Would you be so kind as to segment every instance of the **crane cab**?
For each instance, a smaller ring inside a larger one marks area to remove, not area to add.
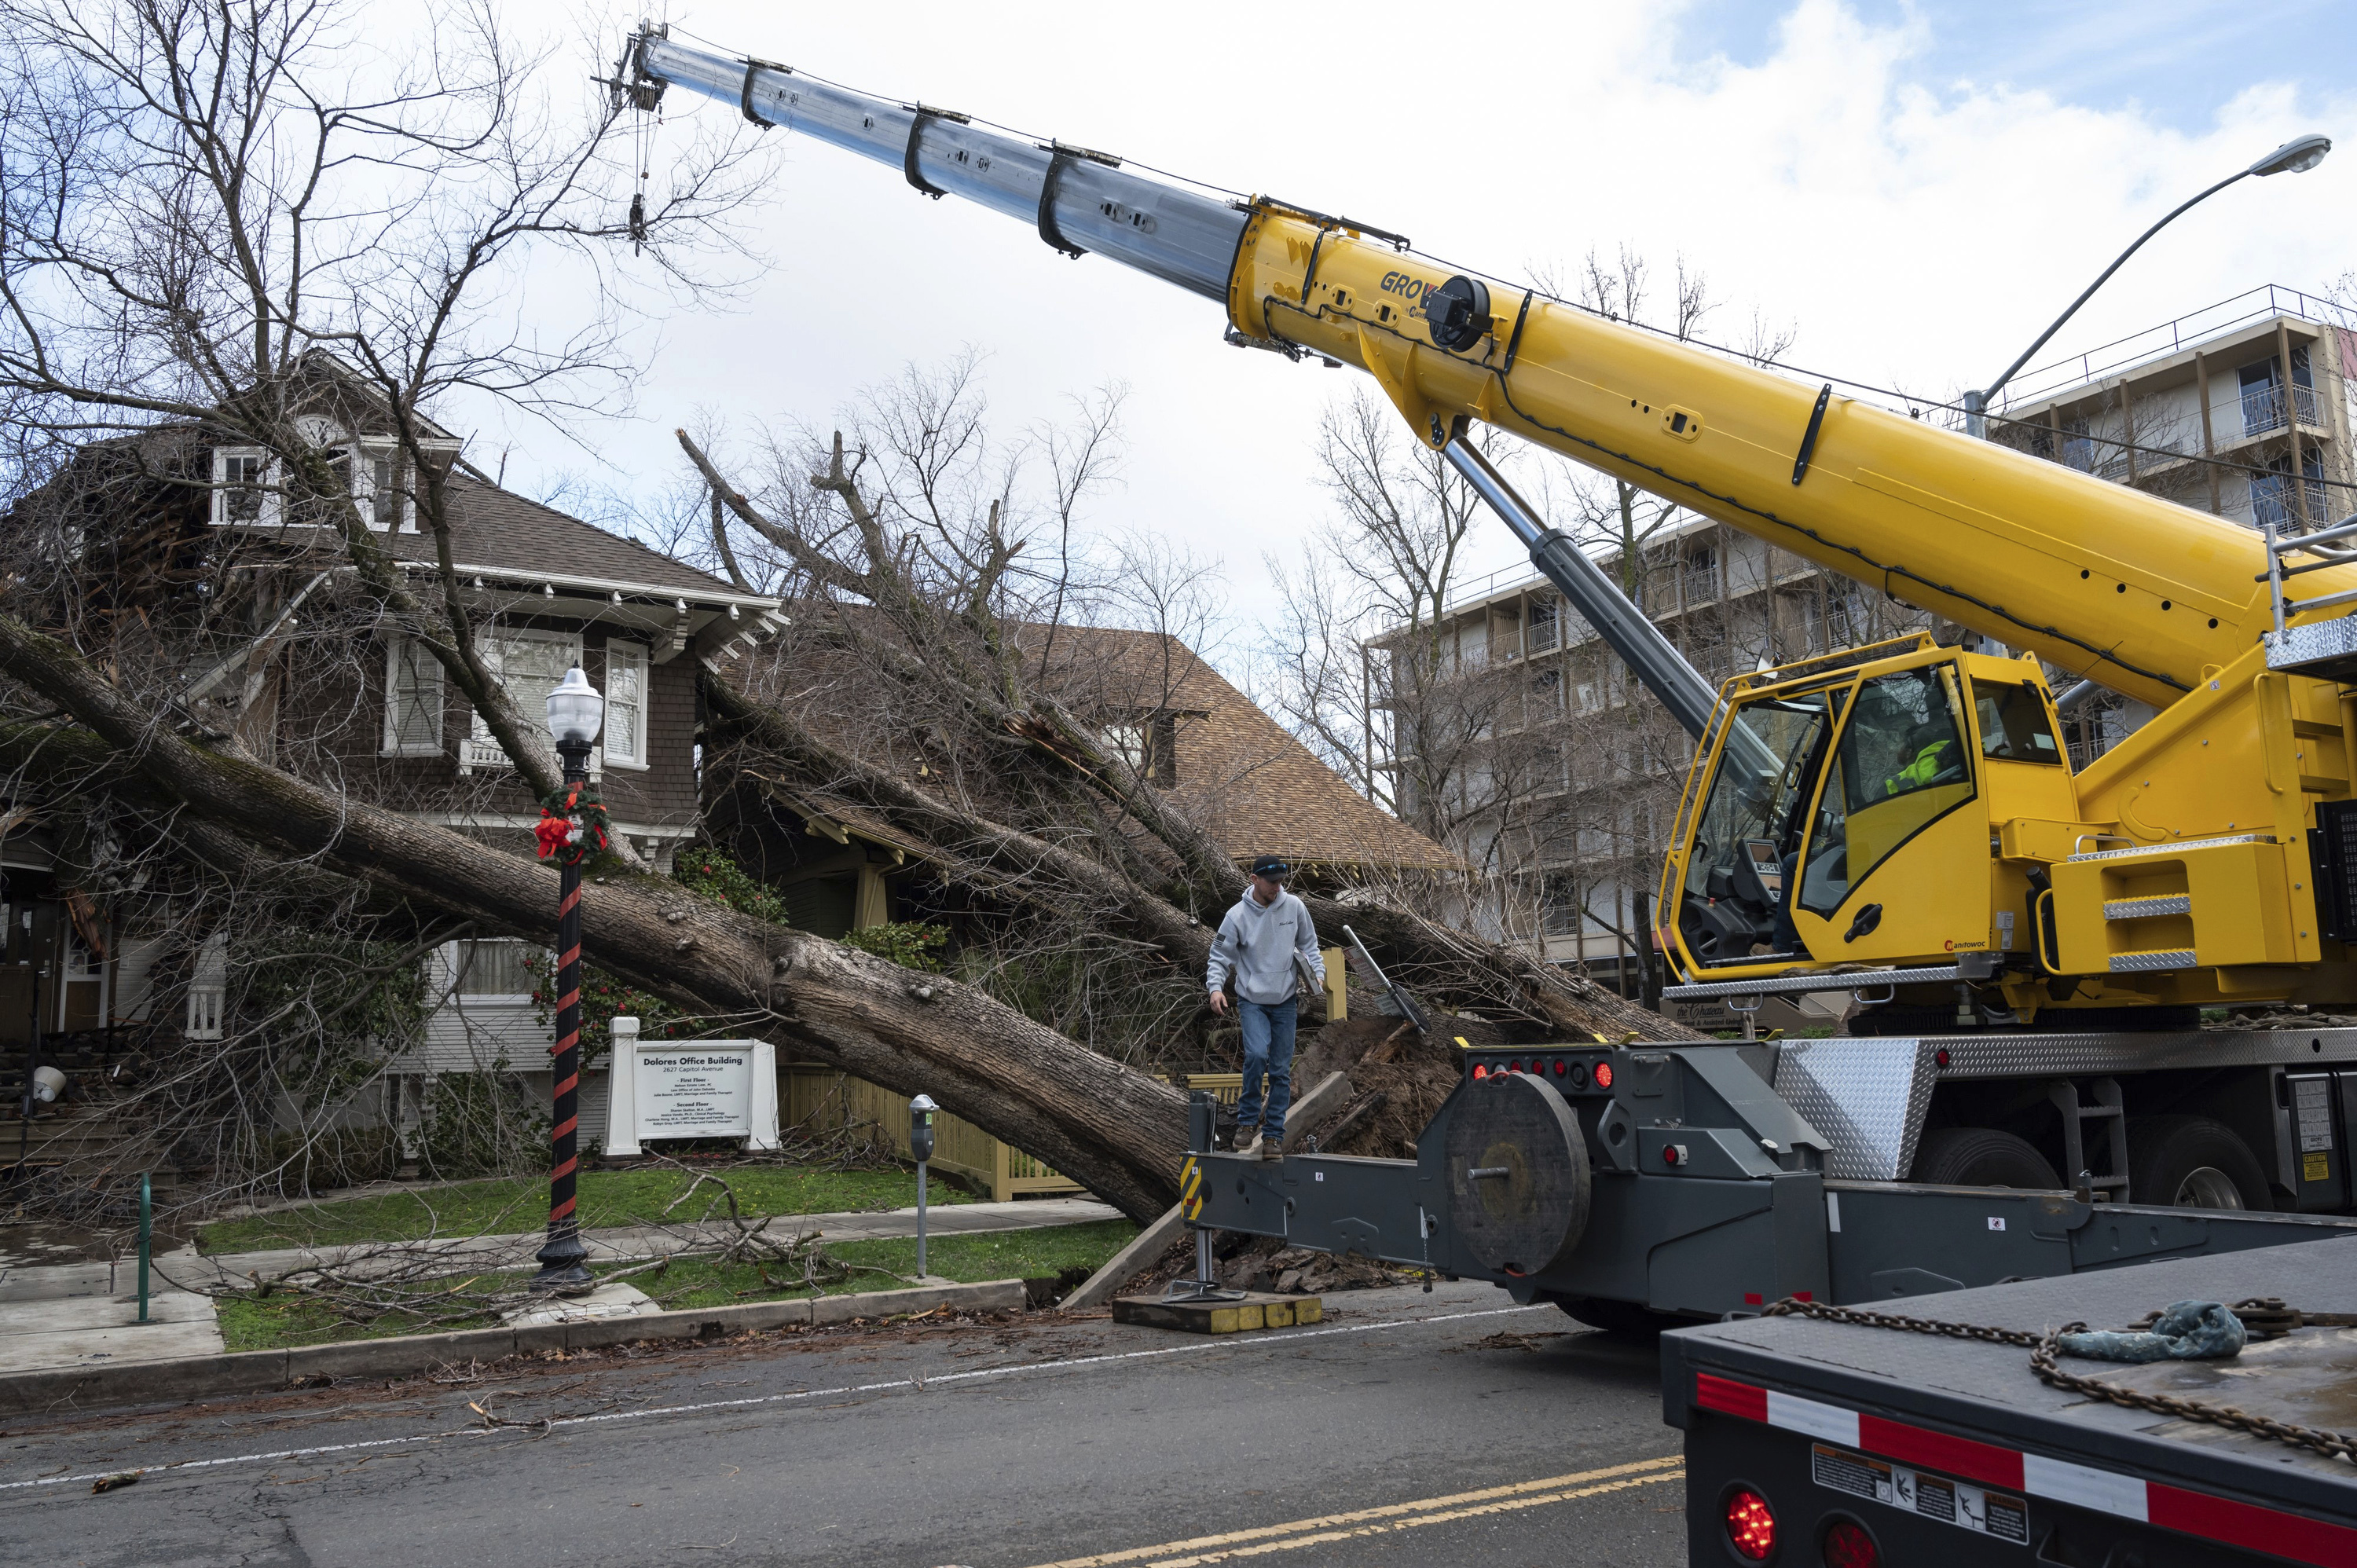
[[[1993,826],[2018,817],[2068,822],[2076,816],[2074,789],[2050,695],[2038,662],[1941,647],[1921,635],[1730,681],[1686,786],[1663,883],[1663,939],[1695,979],[1731,980],[1809,967],[1955,962],[1956,954],[2029,948],[2029,882],[1992,855]]]

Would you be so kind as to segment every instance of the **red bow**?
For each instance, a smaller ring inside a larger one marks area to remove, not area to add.
[[[569,818],[561,817],[544,809],[544,814],[534,827],[538,858],[552,858],[569,844],[576,830]]]

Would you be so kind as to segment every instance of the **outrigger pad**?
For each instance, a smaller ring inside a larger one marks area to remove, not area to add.
[[[1587,1150],[1574,1112],[1551,1084],[1533,1076],[1503,1071],[1472,1082],[1452,1110],[1445,1142],[1452,1229],[1458,1240],[1486,1269],[1512,1275],[1536,1275],[1552,1268],[1579,1244],[1588,1219],[1592,1182]]]
[[[1265,1293],[1243,1293],[1226,1297],[1201,1300],[1170,1299],[1143,1294],[1116,1297],[1111,1305],[1114,1321],[1214,1335],[1281,1328],[1317,1323],[1322,1319],[1322,1299],[1316,1295],[1291,1296]]]

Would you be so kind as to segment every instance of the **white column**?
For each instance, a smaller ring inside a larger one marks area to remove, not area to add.
[[[748,1150],[777,1150],[781,1146],[779,1130],[780,1113],[775,1046],[768,1040],[751,1041]]]
[[[609,1026],[611,1047],[608,1060],[608,1086],[606,1136],[601,1152],[606,1157],[641,1155],[636,1103],[636,1052],[639,1041],[640,1020],[630,1016],[615,1016]]]

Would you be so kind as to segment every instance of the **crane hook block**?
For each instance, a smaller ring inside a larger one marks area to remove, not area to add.
[[[1483,282],[1462,274],[1451,277],[1437,289],[1426,292],[1424,303],[1427,326],[1434,345],[1450,352],[1460,352],[1472,348],[1493,325],[1489,290]]]

